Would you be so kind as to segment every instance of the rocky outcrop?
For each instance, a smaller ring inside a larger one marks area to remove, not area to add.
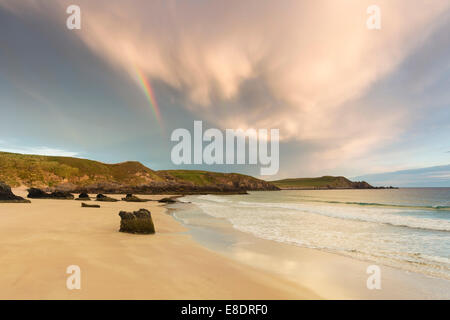
[[[40,199],[44,199],[49,198],[50,194],[43,191],[43,190],[36,188],[32,188],[28,189],[28,198]]]
[[[60,191],[55,191],[50,194],[50,198],[53,199],[57,199],[72,200],[74,199],[74,195],[68,192]]]
[[[120,226],[120,232],[132,233],[137,234],[155,234],[155,228],[152,219],[150,211],[145,209],[141,209],[137,211],[133,212],[120,211],[119,215],[121,219]]]
[[[239,184],[233,185],[224,184],[196,185],[192,183],[182,182],[154,182],[156,183],[146,185],[130,186],[119,185],[112,183],[103,183],[96,185],[86,186],[82,188],[90,193],[115,194],[141,194],[145,195],[158,194],[182,194],[186,195],[193,194],[246,194],[248,190],[265,190],[263,189],[248,189],[244,186],[240,186]],[[79,188],[74,190],[70,192],[80,192]],[[280,190],[276,188],[271,190]]]
[[[147,202],[151,200],[146,199],[142,199],[132,195],[133,194],[127,194],[125,198],[122,198],[123,201],[130,202]]]
[[[88,194],[83,192],[84,193],[80,193],[79,197],[75,200],[89,201],[91,200]]]
[[[171,183],[159,182],[147,185],[131,186],[111,184],[109,183],[104,183],[96,185],[84,186],[83,189],[87,189],[89,193],[124,194],[141,194],[145,195],[158,194],[186,194],[184,195],[193,194],[247,194],[247,189],[239,187],[235,187],[226,185],[213,185],[199,186],[189,183]],[[80,189],[72,189],[71,192],[78,193]],[[273,190],[279,190],[278,188]],[[257,190],[263,190],[262,188]]]
[[[100,208],[100,205],[95,204],[91,204],[81,203],[81,207],[88,208]]]
[[[158,201],[158,202],[163,203],[176,203],[176,200],[174,200],[178,197],[165,197],[167,198],[163,198],[159,200]]]
[[[11,190],[10,186],[2,182],[0,182],[0,203],[30,203],[30,201],[23,198],[19,196],[14,195],[14,194]]]
[[[97,201],[108,202],[116,202],[120,200],[113,198],[106,196],[102,194],[98,194],[96,198]]]
[[[50,193],[48,193],[40,189],[36,188],[32,188],[28,189],[28,198],[39,199],[53,199],[68,200],[72,200],[75,198],[74,197],[71,193],[63,191],[57,191]]]
[[[352,182],[352,188],[357,189],[373,189],[374,187],[365,181],[355,181],[357,182]]]

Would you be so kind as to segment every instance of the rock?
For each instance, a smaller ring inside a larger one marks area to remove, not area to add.
[[[355,181],[357,182],[352,182],[352,188],[359,189],[374,189],[374,187],[369,184],[365,181]]]
[[[43,191],[43,190],[36,188],[31,188],[27,190],[28,192],[28,196],[26,197],[30,198],[43,199],[48,199],[50,196],[50,194]]]
[[[151,201],[146,199],[141,199],[137,197],[132,195],[133,194],[127,194],[125,198],[122,198],[123,201],[130,202],[146,202]]]
[[[176,201],[174,197],[166,197],[168,198],[163,198],[159,200],[158,201],[158,202],[163,203],[176,203]]]
[[[88,194],[86,193],[80,193],[79,197],[75,200],[89,201],[91,200]]]
[[[119,200],[109,197],[106,196],[102,194],[98,194],[96,198],[97,201],[110,202],[115,202],[119,201]]]
[[[23,198],[19,196],[14,195],[14,194],[11,190],[10,186],[2,182],[0,182],[0,203],[30,203],[30,201]]]
[[[68,192],[60,191],[55,191],[50,194],[50,198],[53,199],[59,199],[72,200],[74,199],[74,195]]]
[[[274,191],[280,189],[269,182],[238,174],[233,174],[205,173],[207,180],[211,180],[211,183],[204,185],[198,185],[192,182],[180,180],[169,173],[157,172],[165,181],[153,181],[141,184],[127,183],[120,183],[112,181],[108,181],[94,182],[80,186],[68,183],[60,184],[56,186],[56,190],[78,193],[85,192],[91,194],[143,194],[148,195],[152,194],[157,195],[163,194],[170,195],[181,194],[185,195],[194,194],[245,194],[249,191]]]
[[[100,208],[100,205],[95,204],[89,205],[91,204],[81,203],[81,207],[90,208]]]
[[[27,197],[29,198],[42,199],[55,199],[72,200],[75,198],[74,197],[71,193],[63,191],[56,191],[51,193],[47,193],[44,191],[40,189],[36,188],[31,188],[27,190],[29,193]]]
[[[140,210],[133,212],[120,211],[119,215],[121,218],[120,228],[119,232],[124,232],[138,234],[155,234],[155,228],[152,219],[150,211],[144,209],[140,209]]]

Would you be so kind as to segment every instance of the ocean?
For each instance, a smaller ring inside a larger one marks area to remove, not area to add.
[[[179,210],[175,212],[176,217],[187,224],[193,223],[203,216],[227,221],[237,230],[263,239],[276,241],[292,245],[323,250],[439,278],[450,279],[450,188],[405,188],[403,189],[357,190],[289,190],[273,192],[251,192],[247,195],[212,195],[188,196],[181,198],[181,202],[191,202],[190,210]]]

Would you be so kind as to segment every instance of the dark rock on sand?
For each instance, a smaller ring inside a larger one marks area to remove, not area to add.
[[[23,198],[19,196],[14,195],[12,191],[11,190],[10,186],[2,182],[0,182],[0,203],[30,203],[30,201]]]
[[[176,203],[175,197],[166,197],[168,198],[163,198],[159,200],[158,201],[158,202],[163,203]]]
[[[91,200],[88,194],[86,193],[80,193],[79,197],[75,200],[89,201]]]
[[[74,197],[71,193],[63,191],[57,191],[50,193],[48,193],[40,189],[36,188],[32,188],[28,189],[29,193],[27,197],[29,198],[40,199],[55,199],[72,200],[75,198]]]
[[[68,192],[60,191],[55,191],[50,194],[50,198],[53,199],[61,199],[72,200],[74,199],[74,195]]]
[[[44,199],[48,199],[50,196],[50,194],[43,191],[43,190],[36,188],[31,188],[29,189],[28,190],[28,198],[33,198],[40,199],[38,198]]]
[[[151,201],[146,199],[141,199],[137,197],[132,195],[133,194],[127,194],[125,198],[122,198],[123,201],[130,202],[146,202]]]
[[[119,200],[109,197],[106,196],[102,194],[98,194],[96,198],[97,201],[110,202],[115,202],[119,201]]]
[[[90,208],[100,208],[100,205],[95,204],[91,204],[81,203],[81,207]]]
[[[141,209],[134,212],[128,212],[122,211],[118,214],[121,218],[120,228],[120,232],[134,233],[137,234],[155,234],[155,228],[152,219],[150,211],[145,209]]]

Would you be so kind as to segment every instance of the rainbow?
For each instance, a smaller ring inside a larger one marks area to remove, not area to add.
[[[141,70],[137,67],[135,67],[137,78],[141,87],[145,94],[153,111],[158,122],[162,125],[162,120],[160,110],[156,99],[155,98],[152,87],[151,87],[150,83],[145,76]]]

